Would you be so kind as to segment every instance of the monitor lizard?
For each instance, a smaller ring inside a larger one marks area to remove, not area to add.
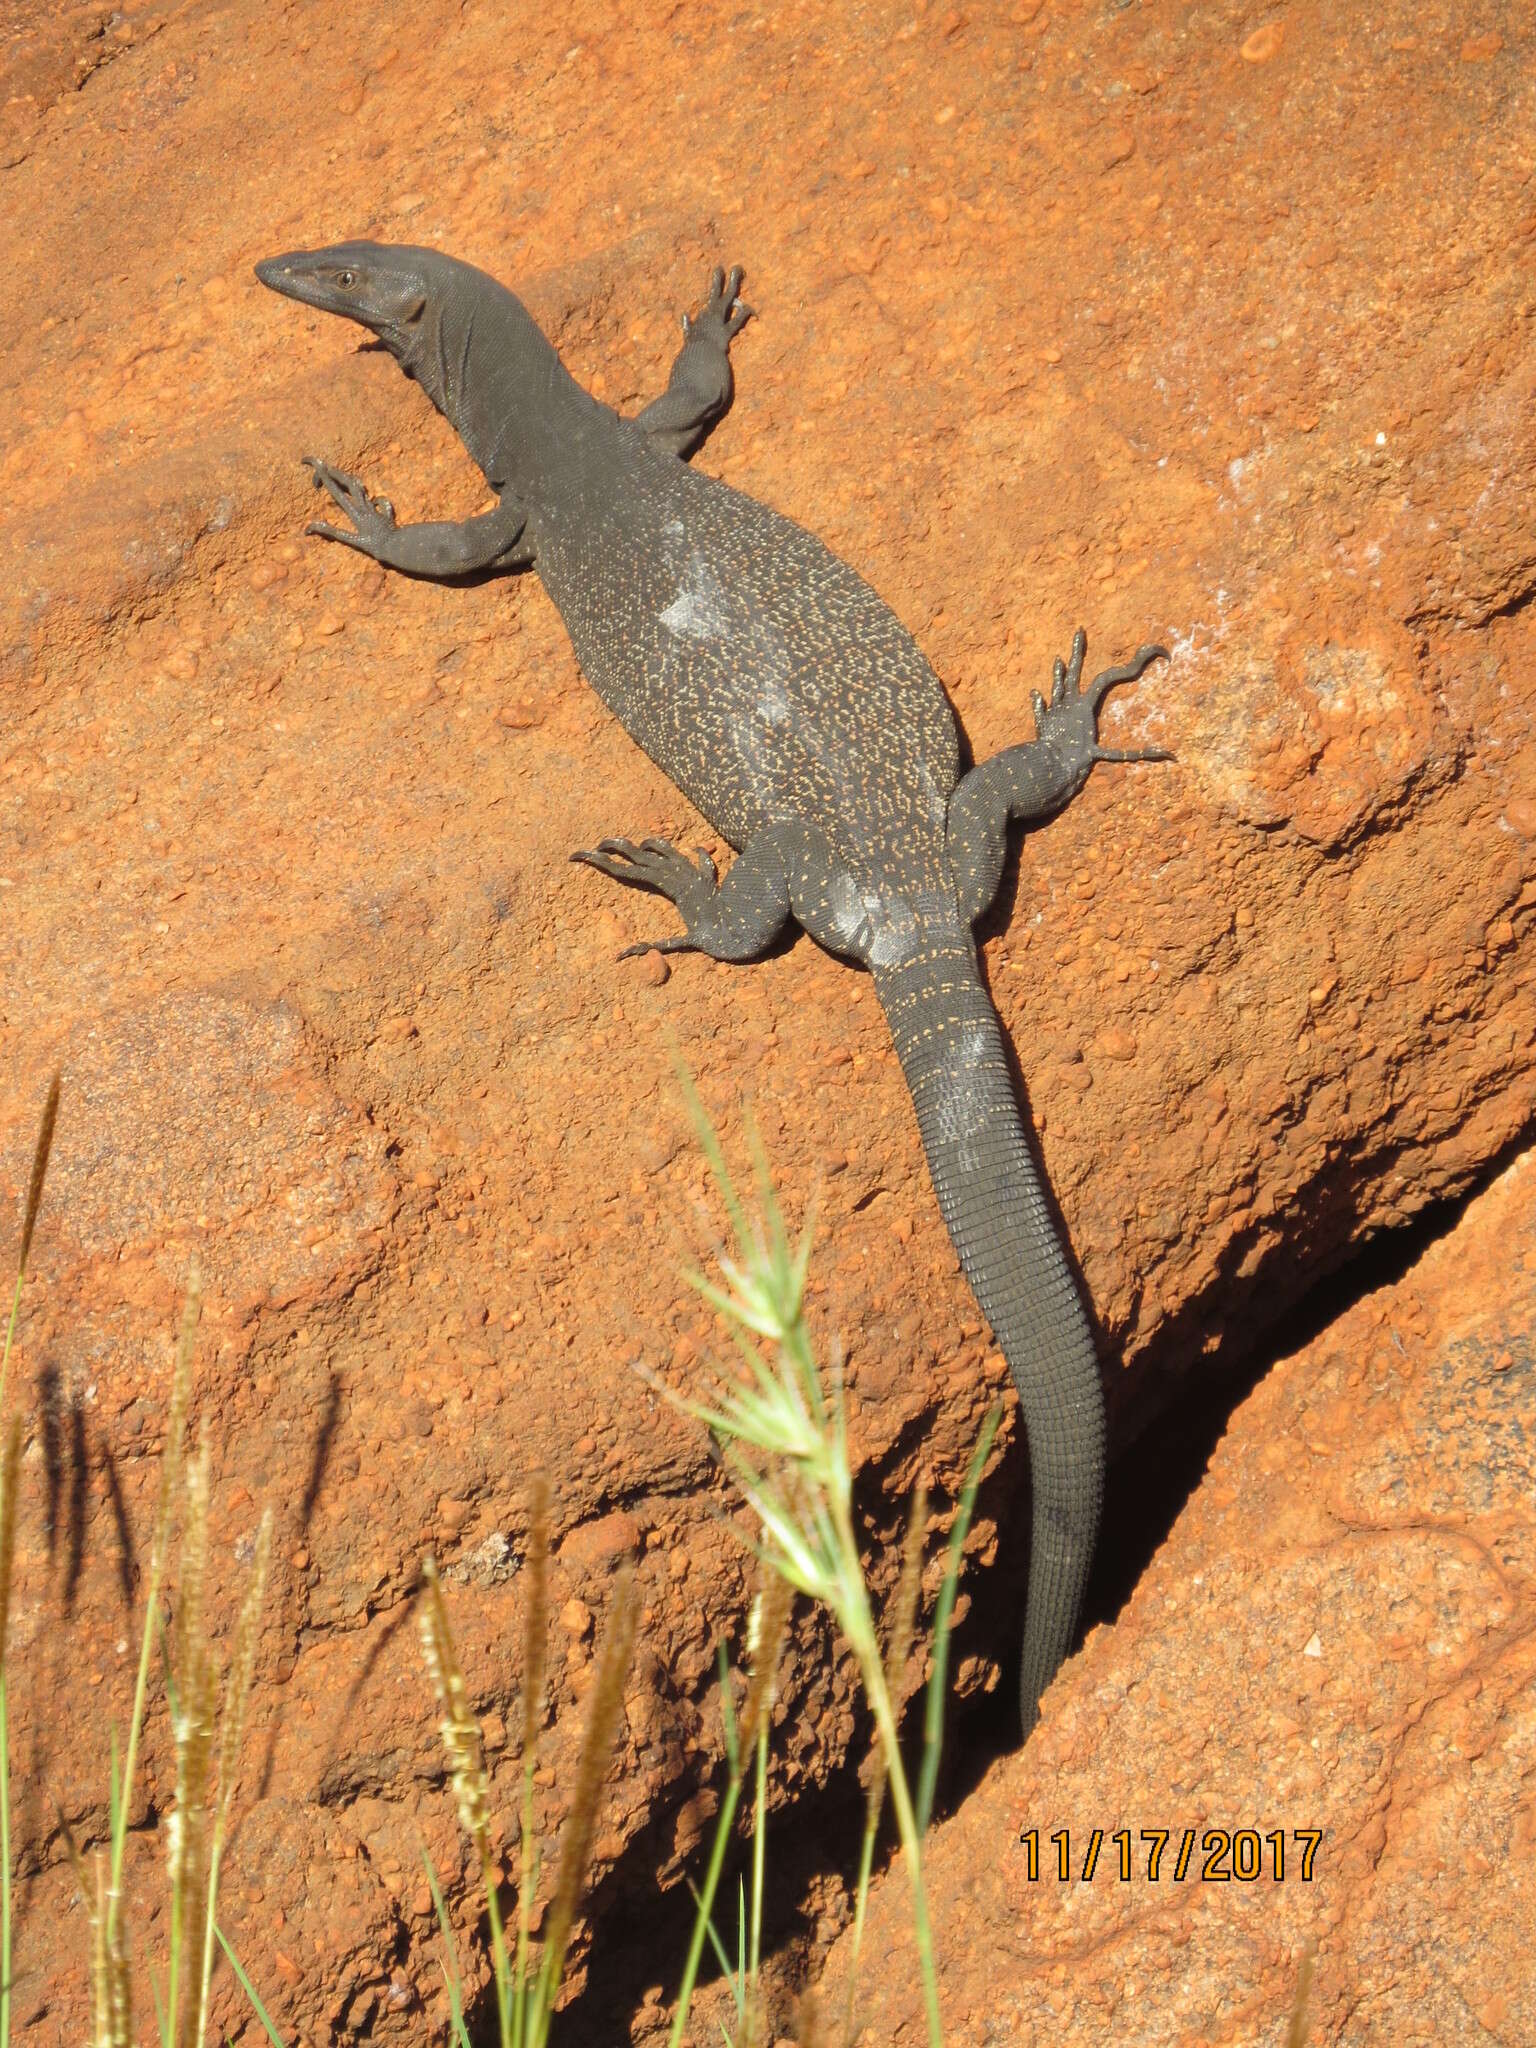
[[[1031,1550],[1020,1674],[1024,1734],[1072,1641],[1098,1530],[1106,1462],[1103,1390],[1089,1320],[1024,1127],[998,1018],[981,977],[972,925],[991,904],[1003,870],[1008,822],[1045,819],[1079,791],[1096,762],[1169,760],[1164,749],[1112,750],[1097,744],[1097,716],[1107,692],[1167,653],[1150,643],[1081,688],[1085,633],[1055,665],[1050,700],[1033,695],[1036,737],[964,771],[958,723],[939,679],[897,617],[853,569],[798,524],[685,462],[733,397],[729,345],[749,317],[739,268],[714,271],[705,307],[690,321],[663,395],[626,419],[577,384],[517,297],[488,275],[434,250],[357,241],[261,261],[255,274],[278,293],[369,328],[451,423],[497,496],[495,508],[464,521],[398,525],[390,502],[317,457],[303,460],[349,524],[306,528],[418,577],[533,567],[564,621],[585,676],[635,740],[738,854],[722,879],[707,851],[694,858],[658,837],[605,839],[571,857],[672,901],[685,929],[626,950],[696,951],[733,963],[760,956],[792,918],[826,949],[866,966],[890,1025],[946,1227],[1017,1386],[1027,1434],[1032,1488]]]

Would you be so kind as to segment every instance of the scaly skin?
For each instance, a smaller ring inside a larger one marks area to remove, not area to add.
[[[675,903],[686,930],[630,950],[700,950],[719,960],[751,960],[793,918],[825,947],[868,967],[889,1020],[950,1237],[1016,1381],[1028,1433],[1033,1493],[1032,1551],[1021,1670],[1021,1712],[1027,1736],[1042,1693],[1071,1645],[1098,1530],[1105,1456],[1102,1388],[1089,1323],[1024,1132],[998,1020],[980,977],[971,925],[994,898],[1010,820],[1040,820],[1067,803],[1097,762],[1169,759],[1160,749],[1113,753],[1097,746],[1096,714],[1109,687],[1133,679],[1165,650],[1149,645],[1081,691],[1084,635],[1055,670],[1050,702],[1035,697],[1037,736],[962,775],[959,729],[938,678],[897,618],[860,577],[807,531],[682,461],[730,403],[729,343],[750,315],[738,300],[741,272],[715,273],[706,307],[685,333],[666,393],[633,420],[622,419],[575,384],[515,296],[484,274],[433,251],[355,243],[265,261],[256,274],[282,294],[369,326],[451,422],[500,498],[497,509],[465,523],[397,526],[390,503],[314,457],[305,460],[349,523],[309,528],[413,575],[441,576],[533,566],[567,625],[585,675],[634,738],[739,853],[725,877],[659,839],[609,839],[572,857]]]

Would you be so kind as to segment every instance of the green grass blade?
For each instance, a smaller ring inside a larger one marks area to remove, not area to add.
[[[0,2048],[9,2048],[11,2028],[12,1923],[9,1729],[7,1681],[3,1663],[3,1645],[0,1645]]]
[[[734,1985],[734,1975],[733,1968],[711,1914],[705,1910],[701,1895],[690,1879],[689,1889],[701,1918],[707,1939],[722,1973]]]
[[[739,1773],[739,1738],[735,1711],[731,1688],[729,1659],[724,1639],[717,1641],[717,1662],[720,1690],[723,1736],[730,1774],[734,1777]]]
[[[745,1213],[731,1177],[717,1133],[698,1093],[690,1071],[680,1058],[675,1061],[675,1073],[695,1134],[727,1211],[739,1247],[745,1252],[751,1248],[751,1236]]]
[[[946,1568],[936,1608],[933,1633],[933,1666],[925,1700],[924,1747],[916,1807],[916,1822],[919,1836],[926,1832],[931,1816],[939,1766],[947,1679],[951,1619],[963,1563],[963,1546],[970,1526],[980,1479],[1001,1419],[1001,1403],[994,1403],[988,1412],[968,1468],[947,1549]]]
[[[422,1859],[438,1921],[445,1953],[441,1965],[450,2000],[452,2031],[459,2048],[472,2048],[464,2021],[461,1980],[458,1967],[454,1936],[435,1869],[424,1847]]]
[[[110,1732],[109,1747],[109,1835],[114,1851],[114,1861],[120,1861],[118,1842],[124,1823],[121,1807],[120,1760],[117,1731],[114,1724]]]
[[[746,2009],[746,1958],[747,1950],[745,1886],[739,1877],[738,1882],[738,1931],[737,1960],[733,1988],[739,2018],[744,2021]]]
[[[680,2048],[689,2012],[706,1935],[720,1949],[710,1916],[740,1795],[742,1779],[732,1773],[717,1818],[710,1860],[702,1892],[695,1892],[696,1916],[678,1995],[667,2048]],[[721,1966],[728,1970],[730,1965],[723,1961]]]
[[[760,1972],[762,1916],[765,1887],[766,1809],[769,1717],[766,1706],[760,1719],[756,1749],[756,1773],[753,1819],[752,1865],[752,1910],[750,1940],[748,1950],[748,1974],[755,1990]]]
[[[244,1993],[273,2048],[284,2048],[283,2040],[273,2023],[239,1959],[221,1928],[215,1923],[216,1937],[240,1984]]]
[[[171,2048],[168,2032],[168,2019],[158,1978],[151,1968],[148,1972],[151,1990],[156,2012],[157,2026],[163,2048]]]

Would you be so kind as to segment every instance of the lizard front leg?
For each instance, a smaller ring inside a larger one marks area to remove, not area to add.
[[[713,424],[728,410],[734,391],[729,356],[729,344],[751,316],[751,309],[737,300],[744,273],[737,265],[727,274],[718,266],[712,274],[707,302],[696,318],[683,315],[683,345],[673,364],[666,392],[637,415],[635,421],[654,442],[682,458],[693,452]]]
[[[532,544],[525,538],[526,516],[514,498],[504,496],[493,510],[463,522],[424,522],[397,527],[393,506],[387,498],[372,496],[357,477],[336,469],[311,455],[304,457],[316,488],[324,489],[352,524],[352,531],[321,522],[308,523],[305,532],[351,546],[384,565],[422,578],[445,578],[493,568],[529,567],[535,558]]]
[[[1154,659],[1168,659],[1167,650],[1153,643],[1142,646],[1128,662],[1101,672],[1085,690],[1079,690],[1087,636],[1079,628],[1067,663],[1055,660],[1050,702],[1033,693],[1036,739],[1008,749],[971,769],[950,799],[947,830],[948,849],[960,913],[970,922],[980,917],[993,900],[1002,874],[1009,820],[1039,821],[1063,807],[1082,787],[1096,762],[1166,762],[1175,757],[1160,747],[1121,751],[1098,746],[1096,717],[1110,688],[1137,679]]]
[[[721,883],[709,852],[699,848],[697,862],[664,840],[650,837],[637,843],[624,839],[605,839],[594,849],[583,849],[570,856],[627,885],[641,887],[667,897],[681,912],[686,926],[683,934],[633,945],[618,956],[623,959],[654,950],[663,953],[697,950],[721,961],[745,961],[758,957],[772,944],[791,915],[790,881],[783,853],[771,831],[748,843]]]

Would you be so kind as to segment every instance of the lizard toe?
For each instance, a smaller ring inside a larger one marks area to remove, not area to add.
[[[1095,746],[1093,757],[1096,762],[1117,763],[1173,763],[1179,758],[1170,750],[1156,746],[1129,750],[1100,748]]]
[[[1087,643],[1085,630],[1079,626],[1074,635],[1064,678],[1065,690],[1069,695],[1076,696],[1079,690]]]
[[[1123,663],[1103,671],[1095,678],[1085,694],[1097,709],[1111,689],[1121,684],[1137,680],[1153,661],[1171,659],[1167,649],[1158,644],[1146,643],[1130,659]]]
[[[638,942],[621,950],[617,957],[620,961],[631,958],[642,957],[649,953],[668,954],[698,950],[686,936],[674,936],[658,940]]]

